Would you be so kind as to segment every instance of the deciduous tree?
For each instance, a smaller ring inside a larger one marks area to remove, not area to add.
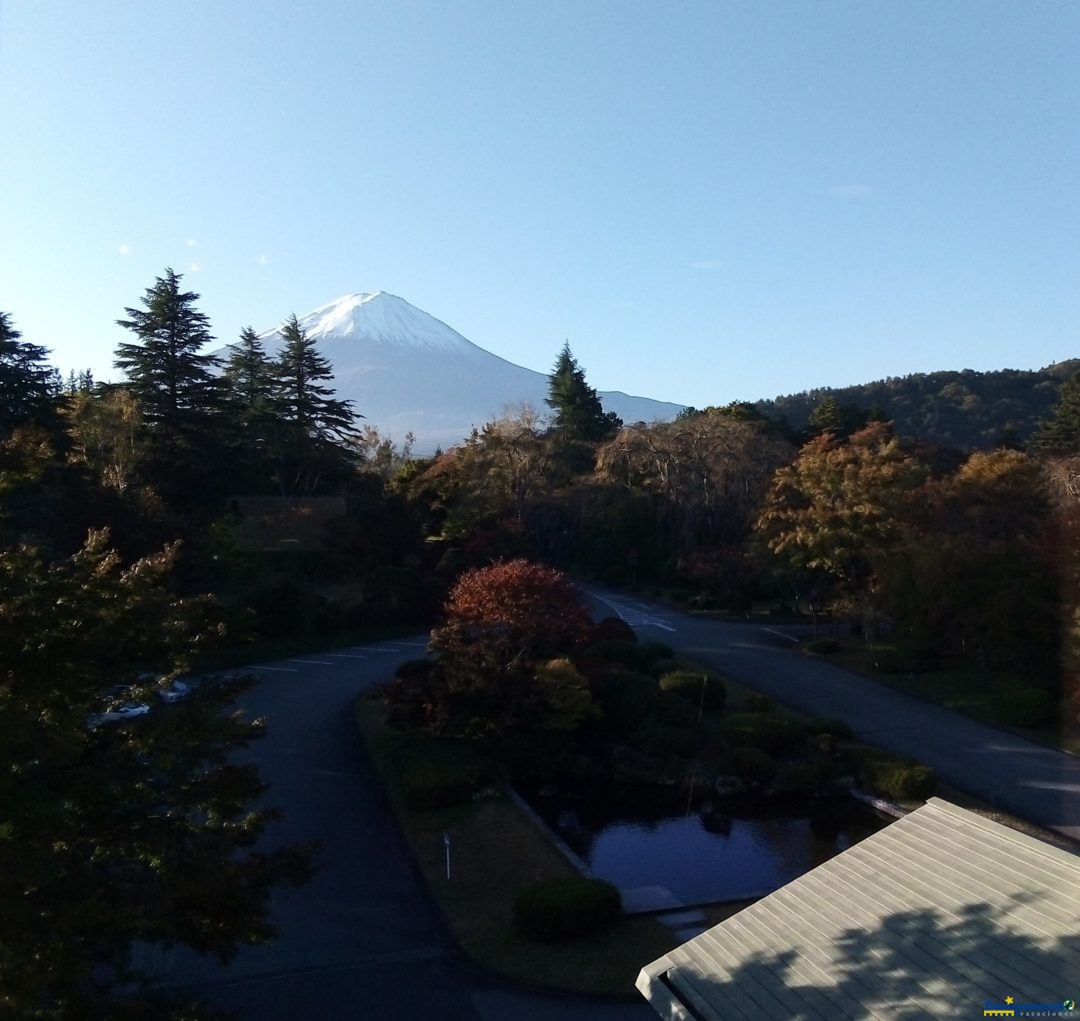
[[[262,724],[222,712],[241,687],[238,683],[201,686],[186,702],[128,723],[92,725],[104,691],[119,682],[133,685],[132,697],[157,701],[153,686],[139,671],[172,677],[221,632],[217,612],[207,599],[177,599],[165,584],[176,554],[173,547],[124,567],[103,533],[95,533],[75,557],[50,564],[29,547],[0,550],[0,894],[0,1012],[9,1017],[172,1017],[170,1009],[134,994],[146,976],[132,948],[182,944],[227,962],[242,944],[264,943],[275,935],[268,917],[270,893],[281,882],[301,882],[310,872],[306,849],[253,850],[254,842],[274,813],[253,803],[265,790],[253,767],[232,762],[231,754],[260,735]]]

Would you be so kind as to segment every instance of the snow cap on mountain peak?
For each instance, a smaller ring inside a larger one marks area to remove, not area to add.
[[[413,348],[470,349],[476,347],[447,325],[401,298],[383,291],[349,294],[316,309],[298,321],[308,337],[317,340],[341,340],[352,338],[366,342]]]

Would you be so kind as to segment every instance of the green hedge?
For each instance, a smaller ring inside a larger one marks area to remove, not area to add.
[[[582,876],[576,876],[535,882],[523,888],[516,898],[513,911],[515,923],[524,934],[536,940],[550,941],[590,934],[609,926],[622,914],[621,897],[617,888],[607,882]]]
[[[660,658],[655,651],[637,643],[619,640],[607,640],[593,644],[586,649],[584,655],[586,659],[599,660],[619,665],[631,670],[648,673],[654,662]]]
[[[932,796],[937,787],[938,781],[936,772],[930,767],[918,764],[895,764],[883,763],[871,769],[867,778],[871,786],[884,797],[906,801],[920,801]]]
[[[660,678],[659,686],[662,691],[674,693],[696,706],[704,705],[706,709],[720,711],[726,702],[726,689],[722,681],[714,676],[710,676],[704,671],[692,671],[680,670],[665,674]],[[701,701],[704,693],[704,702]]]
[[[775,761],[768,753],[753,747],[737,747],[732,749],[729,756],[728,767],[733,774],[745,780],[765,783],[771,780],[777,773],[777,765]]]
[[[812,717],[807,720],[804,726],[807,733],[813,735],[829,734],[842,740],[850,740],[853,735],[850,726],[841,720],[825,717]]]
[[[733,745],[755,747],[774,755],[801,750],[804,742],[805,730],[799,722],[778,714],[758,713],[736,713],[725,718],[724,725],[725,734]]]

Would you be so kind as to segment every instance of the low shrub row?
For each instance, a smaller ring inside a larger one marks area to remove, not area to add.
[[[609,926],[617,920],[622,912],[621,897],[617,888],[607,882],[582,876],[576,876],[534,882],[524,887],[516,898],[513,911],[515,924],[528,937],[544,942],[592,934]]]

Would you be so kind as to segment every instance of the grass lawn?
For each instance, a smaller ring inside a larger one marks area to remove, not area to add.
[[[433,762],[470,768],[475,764],[475,752],[467,746],[437,740],[421,733],[396,731],[386,726],[384,707],[376,700],[362,697],[355,706],[359,730],[379,772],[403,832],[449,928],[464,953],[477,965],[516,981],[575,993],[637,996],[632,987],[640,968],[679,944],[673,932],[650,916],[626,916],[605,933],[553,943],[534,942],[517,933],[512,921],[512,904],[520,888],[535,880],[575,875],[576,871],[532,821],[497,786],[486,799],[453,808],[419,811],[407,808],[401,778],[413,769],[430,768]],[[451,838],[451,879],[446,878],[444,834]],[[711,914],[710,922],[718,921],[725,908]]]
[[[966,663],[917,673],[881,672],[875,669],[875,658],[881,655],[896,656],[896,645],[878,643],[873,650],[862,640],[840,639],[840,651],[821,658],[857,672],[867,674],[882,683],[988,723],[1007,729],[1036,742],[1080,755],[1080,735],[1075,721],[1068,721],[1063,708],[1059,719],[1051,724],[1037,727],[1017,727],[1002,709],[1002,703],[1010,694],[1032,686],[1031,681],[1019,673],[982,669]]]

